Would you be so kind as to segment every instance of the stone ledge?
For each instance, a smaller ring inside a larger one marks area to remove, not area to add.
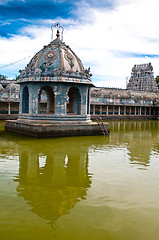
[[[18,118],[18,114],[0,114],[0,120],[16,120]]]
[[[14,120],[8,120],[6,121],[5,122],[5,130],[8,131],[21,134],[30,136],[38,138],[58,137],[77,136],[88,136],[99,135],[103,135],[103,134],[100,128],[97,123],[83,124],[85,123],[77,124],[73,123],[68,125],[66,124],[56,124],[42,123],[44,124],[36,123],[29,123],[24,121],[19,122]],[[109,125],[108,123],[104,124],[104,125],[107,130],[107,134],[109,133],[110,129]]]
[[[151,119],[157,119],[158,116],[148,115],[91,115],[91,119],[94,120],[97,118],[101,117],[104,120],[136,120]]]
[[[31,114],[19,114],[18,118],[18,122],[20,121],[24,122],[28,122],[32,123],[34,122],[38,122],[39,124],[43,122],[51,123],[55,124],[54,123],[64,124],[63,123],[67,122],[68,125],[70,121],[71,125],[73,123],[89,123],[91,122],[90,117],[92,116],[88,115],[66,115],[62,114],[58,115],[52,114],[39,114],[35,115]]]

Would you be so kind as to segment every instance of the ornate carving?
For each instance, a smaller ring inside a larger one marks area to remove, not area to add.
[[[87,69],[85,69],[85,72],[86,74],[90,74],[90,67]]]
[[[75,60],[72,54],[65,50],[64,56],[65,58],[68,62],[72,69],[74,67],[75,61]]]
[[[50,66],[57,57],[57,54],[55,50],[49,50],[45,55],[44,57],[46,61],[45,64],[45,66]]]
[[[37,62],[39,57],[37,53],[32,59],[30,63],[31,64],[28,64],[29,67],[33,67],[36,63]]]

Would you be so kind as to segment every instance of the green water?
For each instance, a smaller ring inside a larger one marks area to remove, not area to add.
[[[34,139],[4,132],[4,122],[0,122],[0,239],[5,240],[55,239],[68,240],[84,240],[88,239],[95,240],[159,240],[159,130],[159,121],[117,121],[111,123],[111,136],[77,137],[49,139]]]

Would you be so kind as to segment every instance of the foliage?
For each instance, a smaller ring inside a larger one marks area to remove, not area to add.
[[[0,80],[6,80],[6,76],[5,76],[1,74],[0,75]]]
[[[158,87],[159,89],[159,76],[155,76],[157,77],[155,79]]]

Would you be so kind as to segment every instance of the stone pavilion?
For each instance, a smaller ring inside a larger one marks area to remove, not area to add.
[[[6,130],[12,131],[37,137],[68,136],[77,135],[95,135],[103,134],[98,124],[91,121],[90,116],[90,89],[92,85],[91,79],[90,68],[85,69],[81,61],[68,45],[67,45],[60,39],[61,27],[59,23],[56,23],[57,30],[56,39],[52,41],[35,55],[31,60],[24,70],[19,70],[20,74],[17,78],[17,83],[20,84],[20,107],[18,120],[14,121],[6,121],[5,126]],[[43,103],[43,98],[45,101],[45,107]],[[104,126],[108,129],[108,124]]]

